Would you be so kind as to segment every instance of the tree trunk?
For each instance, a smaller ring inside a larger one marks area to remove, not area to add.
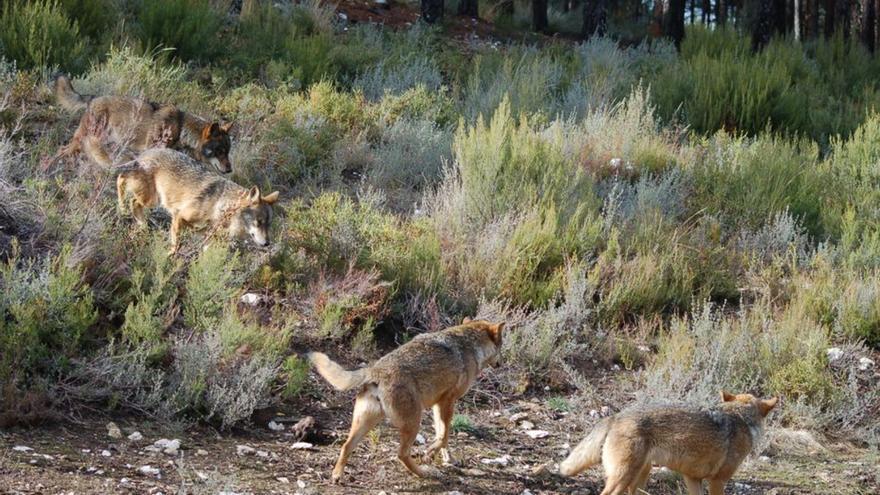
[[[422,19],[427,23],[432,24],[443,18],[444,4],[444,0],[421,0],[421,13]]]
[[[587,39],[595,35],[602,36],[606,33],[607,10],[606,0],[584,0],[583,11],[582,38]]]
[[[716,0],[716,21],[719,26],[723,26],[726,24],[727,16],[727,9],[728,5],[726,0]]]
[[[861,12],[860,25],[860,39],[863,44],[869,51],[873,53],[875,49],[875,31],[876,13],[874,0],[861,0],[860,5]]]
[[[666,7],[668,0],[654,0],[652,16],[652,20],[649,26],[649,33],[656,38],[663,37],[665,34],[665,30],[664,15],[667,9]]]
[[[695,22],[695,12],[696,4],[697,0],[691,0],[690,2],[689,11],[690,19],[690,23],[692,26]]]
[[[818,34],[818,0],[800,0],[803,5],[803,39],[808,40],[815,39]]]
[[[849,39],[851,31],[851,25],[852,13],[850,12],[851,6],[849,0],[834,0],[834,4],[833,8],[834,12],[834,25],[832,29],[832,33],[838,30],[842,32],[844,39]]]
[[[801,11],[800,0],[793,0],[793,34],[795,41],[800,41],[801,37],[801,32],[800,13]]]
[[[711,4],[711,0],[703,0],[701,9],[702,21],[704,25],[708,25],[710,19],[710,15],[712,8]],[[716,1],[716,6],[721,2]]]
[[[478,17],[478,0],[459,0],[457,12],[458,15],[471,17],[476,18]]]
[[[684,15],[685,7],[684,0],[668,0],[668,8],[664,17],[664,31],[667,36],[672,39],[677,47],[679,47],[684,37]]]
[[[548,27],[548,17],[547,12],[548,4],[548,0],[532,0],[532,29],[537,32],[546,32]]]
[[[771,40],[775,27],[775,10],[776,0],[756,0],[757,10],[752,28],[752,48],[756,51],[764,47]]]

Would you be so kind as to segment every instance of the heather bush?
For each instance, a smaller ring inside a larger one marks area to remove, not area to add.
[[[240,282],[237,272],[240,268],[240,260],[236,253],[229,254],[227,248],[216,244],[208,245],[190,265],[188,271],[188,276],[185,287],[186,291],[184,318],[185,323],[190,327],[198,331],[204,331],[216,327],[222,316],[224,309],[228,307],[233,300],[233,296],[237,293]]]

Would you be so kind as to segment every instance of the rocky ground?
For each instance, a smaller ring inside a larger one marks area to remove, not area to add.
[[[477,405],[473,393],[460,403],[457,435],[450,441],[456,465],[444,467],[441,480],[421,480],[408,475],[394,458],[396,446],[395,430],[385,426],[373,432],[355,452],[340,486],[329,483],[329,474],[347,430],[352,398],[345,394],[331,394],[329,402],[313,401],[295,417],[278,410],[250,430],[224,433],[205,426],[187,427],[149,422],[134,418],[116,418],[109,427],[107,418],[87,419],[81,423],[67,422],[30,429],[17,428],[0,432],[0,493],[21,494],[127,494],[212,493],[299,494],[415,493],[504,494],[593,494],[601,492],[601,472],[596,468],[571,480],[552,474],[557,463],[585,433],[588,421],[611,411],[565,411],[565,402],[556,397],[494,398]],[[770,432],[776,439],[765,453],[749,459],[727,488],[727,494],[880,494],[880,455],[846,444],[818,443],[806,434]],[[656,468],[648,488],[651,494],[686,493],[676,475]],[[291,428],[305,415],[313,416],[319,428],[302,443]],[[428,438],[432,428],[426,413],[423,434]]]

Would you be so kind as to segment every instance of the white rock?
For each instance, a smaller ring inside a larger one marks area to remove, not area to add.
[[[102,450],[100,454],[101,456],[106,457],[111,457],[112,453],[108,450]]]
[[[84,454],[89,454],[91,453],[91,449],[83,449],[80,451]]]
[[[519,495],[533,495],[533,494],[530,490],[526,489]]]
[[[344,21],[348,19],[347,15],[341,12],[337,14],[340,19]]]
[[[131,481],[127,478],[124,477],[120,479],[120,483],[125,484],[130,482]]]
[[[208,455],[208,452],[206,450],[202,449],[198,449],[196,452],[196,454],[200,456],[204,456]]]
[[[465,495],[461,492],[456,490],[452,491],[449,491],[444,493],[444,495]]]
[[[520,423],[520,427],[525,430],[530,430],[534,429],[535,425],[530,421],[525,420],[527,421],[523,421]]]
[[[593,409],[589,411],[589,416],[593,418],[599,418],[600,416],[599,411]]]
[[[613,158],[609,160],[609,165],[613,168],[617,168],[621,166],[623,162],[624,161],[620,158]]]
[[[256,453],[257,456],[261,458],[267,458],[269,457],[269,453],[266,451],[261,450],[257,450]]]
[[[836,347],[831,347],[826,350],[826,354],[829,362],[833,362],[838,360],[844,356],[844,352],[840,348]]]
[[[242,303],[247,304],[251,306],[255,306],[262,302],[263,296],[259,294],[253,293],[245,293],[240,299]]]
[[[293,443],[290,447],[292,449],[303,450],[310,449],[314,447],[314,445],[308,442],[295,442],[297,443]]]
[[[149,475],[156,476],[160,474],[160,469],[153,467],[149,465],[145,465],[138,468],[138,472],[145,475]]]
[[[506,454],[502,456],[497,458],[487,458],[481,459],[481,463],[488,465],[496,465],[507,466],[510,461],[510,456]]]
[[[143,435],[138,431],[136,431],[132,433],[127,437],[130,441],[139,441],[143,439]]]
[[[600,410],[600,412],[601,416],[605,417],[610,416],[612,412],[610,407],[608,406],[602,406]]]
[[[528,436],[533,439],[541,439],[549,436],[551,434],[547,431],[543,430],[528,430],[524,432]]]
[[[296,483],[299,488],[304,489],[306,486],[306,482],[298,479]]]
[[[209,478],[209,476],[205,473],[200,471],[196,471],[196,474],[198,478],[204,481],[208,480]]]
[[[268,426],[269,429],[273,431],[282,431],[286,428],[283,424],[273,421],[269,421]]]
[[[236,450],[237,454],[240,455],[253,455],[256,453],[256,449],[252,447],[245,445],[237,445]]]
[[[288,478],[286,477],[276,477],[276,480],[280,482],[280,483],[287,484],[290,482]]]
[[[31,447],[19,445],[18,446],[14,446],[12,450],[18,452],[30,452],[34,450]]]
[[[426,441],[425,437],[421,434],[419,432],[416,437],[416,443],[419,445],[423,445],[427,442]]]
[[[152,446],[153,447],[146,450],[156,451],[160,451],[166,454],[171,455],[177,455],[179,448],[180,450],[181,443],[179,439],[175,439],[171,440],[162,438],[164,439],[157,440]]]
[[[864,371],[874,367],[875,363],[872,359],[865,357],[859,358],[859,362],[858,366],[859,370]]]
[[[113,422],[109,422],[106,426],[108,432],[108,436],[115,439],[119,439],[123,437],[122,432],[118,426]]]
[[[766,463],[771,461],[770,457],[769,457],[765,455],[761,455],[763,456],[759,456],[758,459],[760,462],[764,462]]]
[[[512,414],[514,415],[510,416],[509,421],[513,423],[517,423],[522,420],[524,420],[528,418],[528,413],[524,412],[519,412],[521,413]]]

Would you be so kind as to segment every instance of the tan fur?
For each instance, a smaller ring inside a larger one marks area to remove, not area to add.
[[[722,392],[722,403],[715,409],[707,410],[683,406],[646,406],[629,409],[601,422],[572,452],[560,465],[560,474],[572,476],[601,461],[606,474],[606,485],[601,495],[637,494],[645,488],[652,465],[665,466],[684,475],[689,495],[702,494],[702,480],[708,480],[709,495],[722,495],[724,486],[753,447],[762,428],[764,419],[777,404],[777,398],[762,400],[748,394],[733,395]]]
[[[228,223],[228,234],[234,238],[244,238],[250,235],[257,244],[264,245],[269,243],[268,230],[271,219],[271,207],[278,199],[278,191],[263,197],[256,186],[248,190],[231,181],[210,173],[186,155],[176,151],[165,149],[151,149],[142,153],[136,158],[134,166],[121,172],[117,178],[117,192],[120,211],[125,210],[125,198],[131,195],[130,206],[132,214],[141,226],[147,222],[143,209],[161,206],[169,212],[172,218],[170,234],[173,254],[179,248],[179,230],[185,226],[200,227],[211,226],[218,228]]]
[[[62,150],[62,154],[71,155],[83,152],[96,163],[105,168],[110,168],[115,163],[131,160],[131,154],[151,148],[169,148],[185,152],[195,159],[213,165],[221,174],[230,172],[229,152],[231,124],[212,123],[185,112],[173,105],[153,103],[139,98],[112,96],[91,97],[77,94],[68,78],[60,75],[53,84],[57,102],[70,111],[86,110],[71,140]]]
[[[434,410],[435,439],[428,447],[424,456],[425,463],[438,451],[445,462],[451,461],[447,447],[455,401],[467,392],[483,368],[496,363],[500,352],[503,323],[494,324],[483,320],[467,320],[462,325],[433,333],[420,335],[383,357],[371,366],[348,372],[321,353],[310,353],[309,357],[319,373],[335,387],[341,389],[360,387],[355,404],[351,429],[332,473],[332,480],[338,481],[353,450],[369,431],[387,417],[392,424],[399,429],[400,439],[398,458],[410,472],[421,477],[434,476],[440,473],[435,468],[415,462],[410,455],[410,449],[418,433],[423,409],[430,407]]]

